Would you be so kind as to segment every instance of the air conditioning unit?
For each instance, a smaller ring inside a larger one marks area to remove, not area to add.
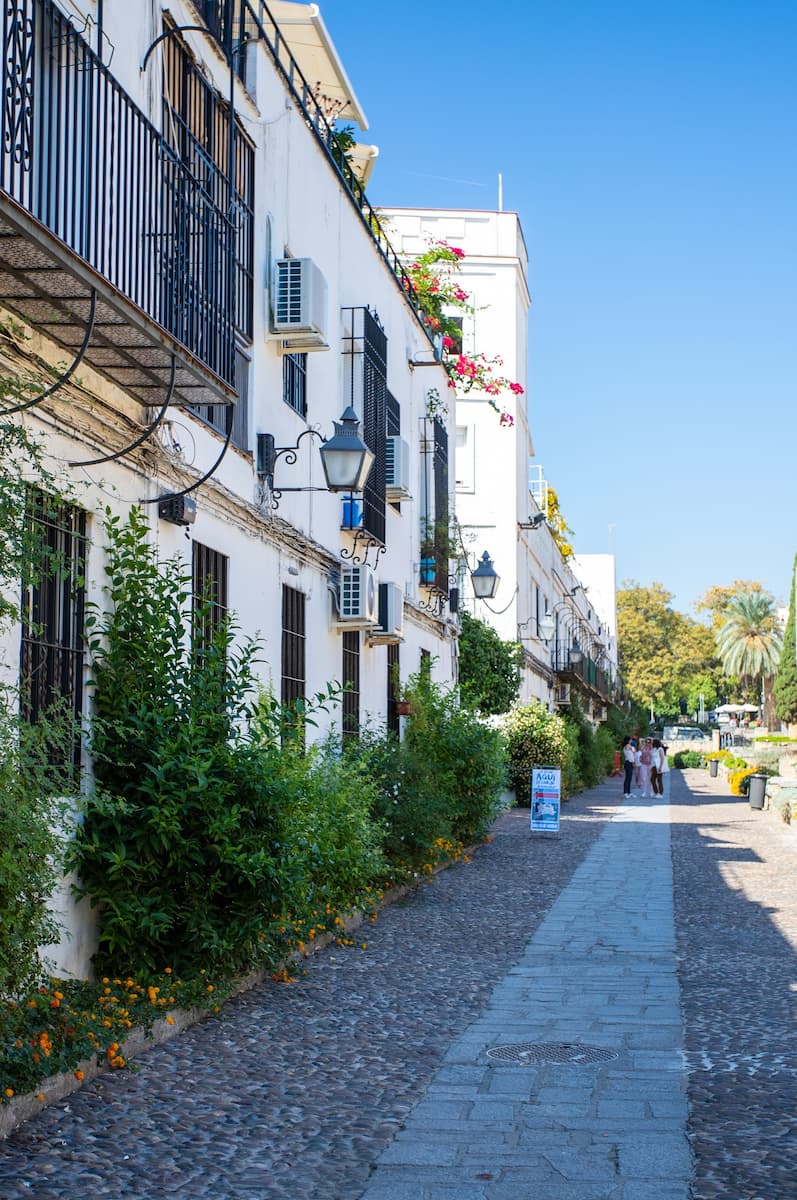
[[[350,628],[369,628],[378,622],[378,599],[376,583],[372,568],[366,565],[353,566],[348,564],[341,566],[338,602],[338,621]]]
[[[386,499],[392,502],[411,499],[410,482],[410,449],[408,443],[399,436],[388,436],[386,440]]]
[[[378,588],[378,625],[370,631],[368,640],[373,644],[399,643],[403,638],[404,596],[401,588],[393,583],[379,583]]]
[[[570,704],[570,684],[559,684],[555,686],[554,697],[554,703],[561,705],[566,705]]]
[[[327,321],[327,284],[322,272],[311,259],[307,258],[277,259],[274,265],[271,313],[271,332],[283,336],[282,349],[290,353],[328,348],[326,339]]]

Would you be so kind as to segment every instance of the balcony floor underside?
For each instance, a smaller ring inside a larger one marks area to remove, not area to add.
[[[147,407],[159,407],[164,400],[171,373],[172,353],[176,356],[174,404],[189,405],[215,405],[234,402],[235,393],[175,339],[31,218],[20,218],[20,210],[4,196],[0,196],[0,305],[17,315],[37,331],[76,356],[85,337],[90,312],[92,287],[97,291],[94,329],[82,360]]]

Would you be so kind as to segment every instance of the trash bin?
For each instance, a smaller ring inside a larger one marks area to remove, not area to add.
[[[763,809],[765,800],[767,777],[765,774],[756,773],[749,776],[748,797],[750,807],[754,809]]]
[[[718,769],[719,763],[717,759],[712,759],[708,761],[710,777],[716,778],[718,774]]]

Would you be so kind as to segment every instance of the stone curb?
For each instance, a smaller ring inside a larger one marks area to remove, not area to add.
[[[89,1082],[112,1069],[106,1062],[92,1059],[81,1062],[68,1071],[46,1078],[35,1091],[14,1097],[0,1108],[0,1142],[6,1138],[19,1126],[46,1107],[63,1100]],[[135,1030],[120,1046],[120,1053],[127,1062],[153,1047],[164,1043],[214,1014],[205,1009],[175,1009],[170,1012],[172,1024],[163,1019],[155,1021],[149,1034],[142,1029]],[[431,881],[438,872],[466,862],[483,843],[462,850],[463,858],[439,864],[429,873],[412,882],[387,889],[374,912],[379,912],[418,890],[420,886]],[[259,969],[243,977],[224,1002],[246,992],[288,965],[284,961],[272,969]],[[324,933],[305,946],[299,957],[308,958],[332,944],[341,934],[330,931]],[[340,933],[351,933],[372,917],[370,913],[357,911],[345,918]],[[82,1071],[84,1078],[79,1080],[75,1076],[75,1071]]]

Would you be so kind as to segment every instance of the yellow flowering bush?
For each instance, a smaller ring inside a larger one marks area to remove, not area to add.
[[[180,979],[169,970],[143,982],[128,976],[104,977],[95,983],[85,981],[48,979],[22,998],[0,1002],[0,1102],[10,1100],[14,1095],[29,1092],[50,1076],[72,1070],[80,1083],[85,1075],[78,1065],[86,1061],[105,1061],[114,1070],[126,1066],[121,1045],[134,1028],[149,1032],[158,1018],[173,1023],[169,1009],[207,1007],[230,992],[229,980],[210,983],[204,970],[194,979]]]
[[[748,781],[750,776],[757,772],[755,767],[746,766],[730,772],[728,778],[732,794],[736,796],[746,796],[748,793],[749,785]]]

